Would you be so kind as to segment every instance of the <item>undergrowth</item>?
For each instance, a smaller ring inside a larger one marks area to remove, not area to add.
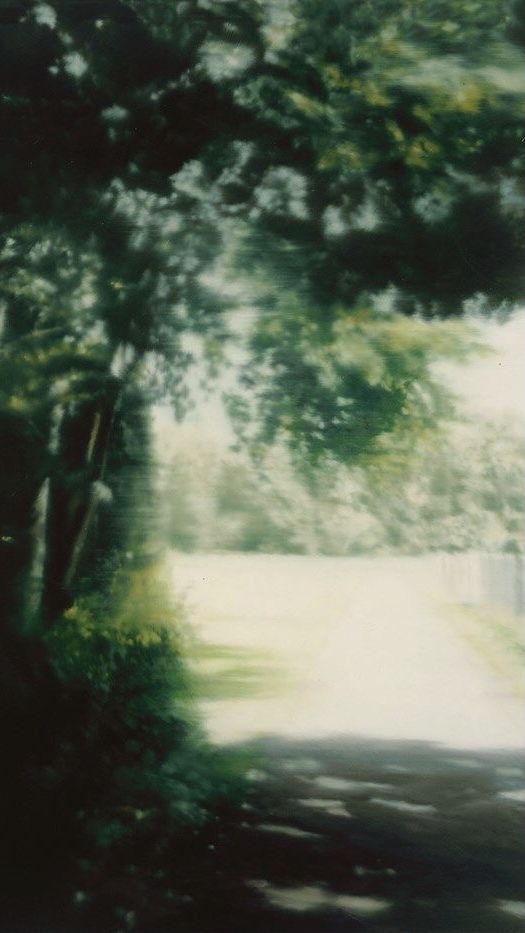
[[[157,573],[149,569],[116,576],[109,594],[92,594],[77,601],[42,638],[24,646],[27,681],[26,696],[11,705],[4,745],[9,809],[0,877],[8,905],[4,929],[44,930],[47,910],[55,919],[55,929],[117,930],[160,923],[163,917],[176,916],[193,894],[199,871],[205,870],[210,828],[221,822],[243,793],[243,763],[208,746],[195,718],[184,660],[185,622],[180,608],[163,592]],[[21,903],[29,926],[19,928]]]

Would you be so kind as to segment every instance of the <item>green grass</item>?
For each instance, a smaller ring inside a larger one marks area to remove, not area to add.
[[[289,683],[289,675],[284,672],[277,659],[271,652],[220,644],[205,644],[196,642],[190,649],[186,656],[190,667],[190,690],[198,699],[211,700],[244,699],[275,695],[284,691]]]
[[[488,664],[492,670],[504,680],[514,693],[521,697],[525,696],[525,618],[502,608],[482,605],[478,606],[464,606],[453,606],[452,615],[454,626],[461,635]]]

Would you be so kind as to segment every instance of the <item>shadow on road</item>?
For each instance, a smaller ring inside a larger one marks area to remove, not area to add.
[[[292,740],[269,737],[230,747],[227,758],[251,762],[246,791],[239,800],[225,803],[201,829],[166,837],[162,823],[154,820],[142,836],[139,822],[135,843],[126,846],[110,871],[101,867],[98,906],[81,903],[50,905],[45,910],[30,902],[1,927],[3,933],[274,933],[480,933],[522,933],[524,925],[523,869],[525,865],[525,755],[518,751],[464,751],[432,743],[342,737],[327,739]],[[130,905],[118,916],[108,907],[120,903]]]
[[[300,741],[267,738],[244,745],[262,764],[250,773],[251,788],[238,823],[210,844],[217,865],[201,912],[193,918],[197,933],[330,933],[365,930],[387,933],[484,933],[518,933],[524,926],[523,869],[525,865],[525,765],[523,753],[511,751],[462,751],[428,743],[341,738]]]

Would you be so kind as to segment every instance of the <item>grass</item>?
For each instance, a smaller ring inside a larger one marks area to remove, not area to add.
[[[482,605],[476,606],[462,605],[453,607],[452,616],[455,627],[463,637],[488,664],[492,670],[502,678],[517,696],[525,698],[525,618],[500,607]]]
[[[250,698],[275,695],[285,689],[289,679],[280,666],[275,656],[270,652],[217,644],[205,644],[196,642],[189,650],[186,656],[190,669],[190,687],[194,695],[200,700],[218,700]]]

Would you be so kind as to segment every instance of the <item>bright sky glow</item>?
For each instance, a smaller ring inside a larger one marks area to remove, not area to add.
[[[460,397],[469,414],[494,418],[511,416],[521,423],[525,430],[525,308],[521,309],[506,323],[487,322],[481,325],[480,334],[492,351],[489,355],[473,360],[467,364],[438,363],[438,371]]]

